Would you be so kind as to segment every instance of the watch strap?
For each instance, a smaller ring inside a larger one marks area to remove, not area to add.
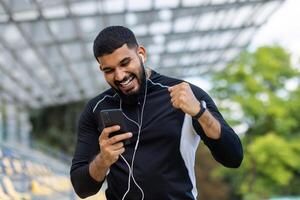
[[[198,120],[203,114],[206,110],[206,102],[202,100],[201,102],[200,100],[200,109],[198,113],[191,118]]]

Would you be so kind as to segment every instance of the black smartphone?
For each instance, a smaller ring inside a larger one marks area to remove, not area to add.
[[[109,109],[105,110],[101,110],[100,112],[100,115],[103,126],[104,127],[108,127],[116,125],[118,125],[120,126],[120,130],[117,131],[110,134],[109,137],[113,137],[113,136],[127,132],[129,132],[126,125],[125,118],[121,110],[122,109]],[[126,139],[128,140],[123,141],[125,145],[130,144],[130,139]]]

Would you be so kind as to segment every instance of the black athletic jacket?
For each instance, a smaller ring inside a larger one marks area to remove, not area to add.
[[[142,124],[140,135],[140,141],[136,153],[133,168],[133,175],[130,179],[130,187],[125,199],[134,200],[141,200],[143,195],[145,200],[189,200],[196,199],[197,192],[194,169],[195,157],[195,153],[199,142],[201,138],[209,148],[214,158],[226,167],[239,167],[243,158],[243,153],[242,146],[238,137],[233,130],[225,121],[219,112],[216,106],[208,94],[201,89],[191,84],[192,91],[198,100],[205,100],[209,111],[218,119],[221,125],[221,138],[216,140],[208,138],[204,133],[198,122],[180,110],[173,107],[170,100],[171,98],[167,88],[183,81],[158,74],[154,70],[147,81],[147,91]],[[141,122],[141,110],[144,99],[144,95],[139,96],[139,103],[135,105],[125,105],[114,90],[109,89],[88,102],[85,109],[81,115],[79,122],[77,144],[70,172],[73,186],[77,194],[81,197],[86,197],[97,193],[101,187],[103,182],[97,182],[90,176],[88,168],[89,164],[99,152],[98,138],[103,128],[100,119],[99,113],[103,109],[121,108],[126,118],[128,127],[136,140],[138,132],[138,126]],[[112,165],[106,178],[108,186],[106,193],[107,200],[121,200],[128,188],[129,167],[121,157],[118,161]],[[126,147],[123,156],[127,161],[129,165],[131,164],[135,143],[135,141]]]

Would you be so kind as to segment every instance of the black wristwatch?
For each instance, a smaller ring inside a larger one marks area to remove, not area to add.
[[[207,106],[206,108],[206,102],[203,100],[201,100],[200,103],[200,109],[198,113],[194,116],[193,115],[193,119],[194,119],[198,120],[203,114],[206,110]]]

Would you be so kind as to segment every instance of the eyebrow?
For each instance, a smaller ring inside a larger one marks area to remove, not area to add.
[[[100,63],[99,65],[101,70],[103,71],[104,70],[107,68],[110,68],[110,66],[104,66]]]

